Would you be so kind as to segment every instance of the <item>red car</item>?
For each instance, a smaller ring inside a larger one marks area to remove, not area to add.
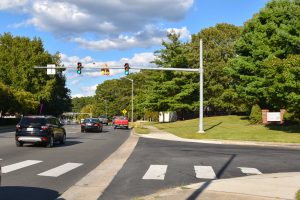
[[[128,129],[128,125],[129,123],[127,117],[123,116],[115,116],[113,122],[114,127],[115,129],[118,128],[124,128]]]

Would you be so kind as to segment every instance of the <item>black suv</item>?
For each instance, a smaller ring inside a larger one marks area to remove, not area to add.
[[[24,143],[42,143],[46,145],[46,147],[50,147],[50,148],[54,146],[54,142],[58,141],[62,144],[64,144],[66,140],[66,132],[64,128],[62,123],[56,118],[52,116],[23,116],[20,121],[16,126],[15,141],[16,139],[16,146],[19,147],[23,146]]]

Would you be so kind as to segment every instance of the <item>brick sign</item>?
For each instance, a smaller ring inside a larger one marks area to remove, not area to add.
[[[271,122],[279,122],[279,124],[283,124],[284,120],[283,122],[283,118],[285,111],[285,109],[280,109],[280,112],[269,112],[269,110],[267,109],[262,109],[262,123],[265,124],[269,124]]]

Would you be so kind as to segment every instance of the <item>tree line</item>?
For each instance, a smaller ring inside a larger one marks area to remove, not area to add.
[[[300,8],[300,0],[272,0],[241,27],[223,23],[207,28],[196,34],[192,35],[191,40],[187,42],[181,42],[179,34],[172,32],[168,34],[168,39],[162,42],[163,48],[155,52],[156,58],[153,62],[159,67],[186,68],[199,68],[199,40],[203,38],[204,48],[204,107],[206,115],[241,113],[249,115],[253,106],[274,111],[278,111],[282,108],[286,109],[291,120],[300,120]],[[157,118],[157,111],[176,111],[179,117],[183,119],[198,117],[199,109],[199,74],[188,72],[158,71],[142,70],[138,73],[131,74],[127,77],[134,80],[134,118]],[[87,101],[86,97],[73,99],[74,111],[92,111],[95,116],[103,114],[107,111],[109,116],[120,114],[123,109],[131,110],[131,82],[124,78],[108,80],[98,85],[95,95]]]

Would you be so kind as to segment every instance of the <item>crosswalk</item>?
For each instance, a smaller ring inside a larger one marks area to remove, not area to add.
[[[56,178],[70,172],[75,169],[85,164],[79,163],[67,162],[53,168],[44,171],[35,175],[42,177],[52,177]],[[152,164],[154,165],[149,165],[149,167],[145,168],[145,172],[141,179],[146,180],[164,180],[167,175],[172,173],[167,171],[169,169],[168,165],[156,165]],[[213,166],[196,165],[189,169],[186,168],[185,170],[190,170],[194,169],[195,178],[200,179],[217,179],[217,177]],[[11,164],[2,166],[2,174],[8,174],[21,169],[31,167],[29,166],[37,165],[43,162],[42,160],[26,160],[18,162]],[[237,172],[247,175],[258,175],[263,173],[256,168],[246,167],[236,167]]]
[[[73,163],[70,162],[66,163],[56,167],[40,173],[36,175],[41,176],[54,177],[58,177],[66,173],[83,165],[83,163]],[[20,170],[24,168],[38,164],[44,162],[40,160],[26,160],[24,161],[23,161],[8,165],[4,166],[2,166],[2,172],[3,174],[7,174],[15,171]]]

